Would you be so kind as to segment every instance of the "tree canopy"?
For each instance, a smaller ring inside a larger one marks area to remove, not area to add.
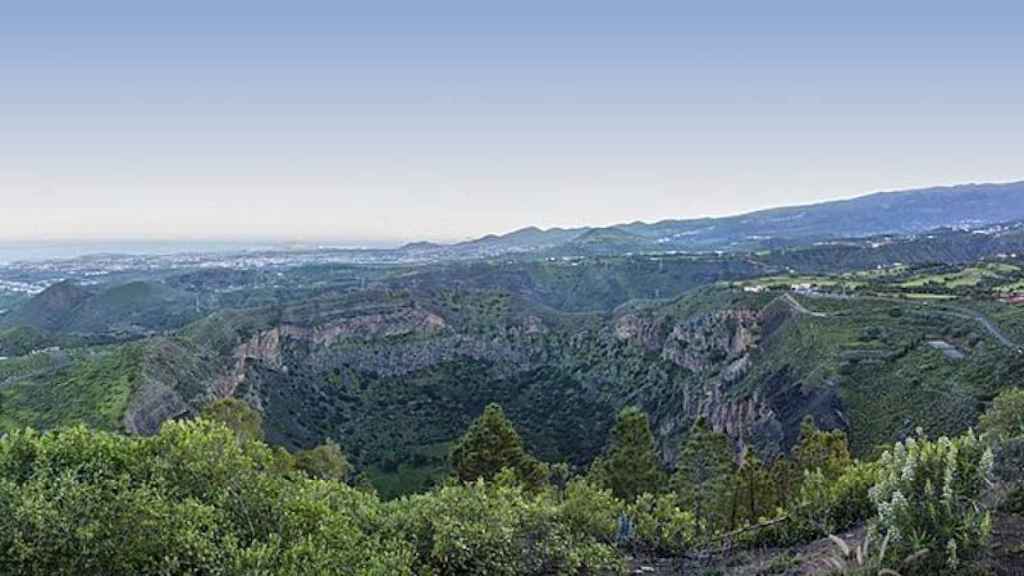
[[[735,469],[735,455],[729,440],[724,434],[711,431],[702,417],[693,426],[681,448],[676,471],[672,479],[672,486],[678,495],[682,508],[694,511],[701,533],[707,534],[724,525],[728,516],[729,502]]]
[[[475,420],[464,435],[453,447],[450,454],[450,462],[454,473],[458,479],[464,482],[470,482],[478,479],[491,480],[504,469],[511,469],[523,483],[532,487],[539,487],[546,479],[547,473],[544,465],[527,452],[519,435],[498,404],[490,404],[485,409],[482,415]]]
[[[654,437],[651,431],[647,415],[636,407],[628,407],[620,412],[611,433],[607,452],[593,464],[594,475],[618,497],[630,501],[645,493],[655,494],[666,490],[667,479],[657,454]]]

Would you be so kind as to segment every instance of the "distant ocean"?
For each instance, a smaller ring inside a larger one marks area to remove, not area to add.
[[[288,247],[283,244],[265,243],[182,241],[56,241],[52,242],[0,242],[0,265],[20,261],[34,261],[75,258],[95,254],[149,255],[162,255],[188,253],[235,252]]]

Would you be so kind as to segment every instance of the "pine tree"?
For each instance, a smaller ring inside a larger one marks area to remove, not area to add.
[[[456,477],[463,482],[470,482],[478,479],[493,480],[502,470],[508,468],[514,471],[519,480],[530,488],[540,488],[547,479],[547,471],[545,466],[526,452],[521,439],[499,405],[491,403],[451,450],[450,461]]]
[[[735,471],[734,453],[726,435],[709,430],[702,417],[693,426],[681,448],[677,469],[672,479],[672,486],[679,498],[681,507],[693,512],[698,521],[698,536],[708,538],[715,532],[725,526],[728,516],[728,510]]]
[[[663,490],[666,484],[666,479],[657,455],[653,434],[646,414],[633,406],[621,411],[611,433],[610,444],[606,454],[595,462],[592,468],[595,478],[612,491],[614,495],[628,501],[633,501],[640,495],[646,493],[655,494]]]
[[[803,479],[803,473],[791,459],[779,455],[772,463],[768,471],[770,483],[774,486],[774,498],[780,508],[786,509],[795,496]]]
[[[761,519],[772,515],[775,509],[774,489],[771,483],[769,475],[762,462],[752,450],[748,450],[740,467],[735,477],[732,527],[757,524]]]

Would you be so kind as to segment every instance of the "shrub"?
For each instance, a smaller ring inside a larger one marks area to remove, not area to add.
[[[686,551],[694,541],[697,527],[694,513],[679,508],[677,498],[670,494],[656,495],[647,493],[640,496],[626,508],[625,515],[632,521],[634,542],[637,548],[650,554],[671,555],[679,555]]]
[[[293,460],[295,468],[301,470],[313,478],[344,482],[350,474],[351,468],[346,456],[338,445],[334,441],[330,441],[311,449],[301,451],[295,455]]]
[[[801,424],[801,432],[799,442],[792,452],[798,470],[809,471],[821,470],[827,480],[832,481],[842,475],[853,462],[849,452],[846,434],[842,430],[824,431],[817,428],[812,417],[807,415]]]
[[[412,548],[383,531],[383,508],[377,499],[336,482],[324,482],[274,471],[275,453],[259,441],[240,442],[223,424],[202,421],[165,423],[157,437],[132,438],[78,428],[44,434],[17,432],[0,439],[0,573],[31,575],[179,574],[332,574],[370,576],[412,576]]]
[[[211,403],[202,410],[202,417],[207,420],[214,421],[222,423],[237,434],[242,441],[262,440],[264,438],[262,414],[243,401],[235,398],[224,398]]]
[[[561,520],[571,531],[588,536],[598,542],[610,544],[615,542],[618,520],[624,509],[624,504],[613,496],[610,489],[604,489],[583,478],[577,478],[568,483],[560,510]]]
[[[1024,436],[1024,389],[1008,389],[999,394],[994,400],[992,405],[980,419],[980,429],[986,434],[998,439],[1005,439]]]
[[[992,472],[993,455],[990,449],[970,430],[966,435],[952,440],[944,437],[935,442],[922,438],[911,438],[884,453],[879,462],[879,480],[869,493],[878,509],[877,528],[882,536],[890,538],[890,548],[896,559],[927,552],[921,560],[913,564],[913,573],[925,574],[952,573],[982,552],[990,536],[991,518],[981,499]]]
[[[390,504],[389,522],[392,530],[415,548],[414,573],[427,576],[471,576],[475,575],[518,576],[553,574],[619,574],[623,569],[617,553],[611,546],[599,542],[584,530],[578,530],[559,521],[561,515],[555,497],[549,493],[536,495],[526,492],[521,486],[502,482],[489,484],[479,481],[469,484],[450,484],[430,494],[407,497]],[[604,529],[600,522],[592,523],[581,523],[600,533]]]
[[[834,480],[829,480],[820,468],[806,473],[792,514],[793,519],[801,526],[805,535],[818,537],[838,532],[849,528],[873,516],[876,512],[875,505],[870,495],[870,490],[879,479],[878,466],[872,463],[858,463],[853,464]]]

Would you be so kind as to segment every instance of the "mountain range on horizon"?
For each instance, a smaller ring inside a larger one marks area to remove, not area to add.
[[[593,254],[633,251],[706,251],[780,248],[789,244],[890,234],[917,234],[940,228],[986,226],[1024,218],[1024,180],[1006,183],[967,184],[873,193],[848,199],[766,209],[731,216],[660,220],[656,222],[632,222],[603,227],[588,226],[544,229],[532,225],[502,235],[494,234],[458,243],[414,242],[399,248],[406,251],[448,251],[492,254],[551,250],[555,252]]]

